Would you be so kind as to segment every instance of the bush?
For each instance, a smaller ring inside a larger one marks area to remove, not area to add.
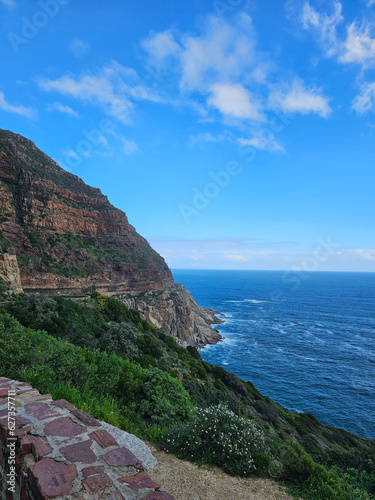
[[[181,422],[188,418],[191,408],[190,396],[179,381],[167,373],[162,371],[157,368],[153,368],[147,371],[147,376],[142,388],[142,400],[140,404],[139,411],[144,418],[151,419],[153,422],[165,427],[173,425],[176,421]]]
[[[181,457],[213,464],[223,468],[227,472],[234,475],[252,475],[256,468],[260,469],[270,463],[267,458],[265,440],[262,432],[254,423],[236,415],[225,405],[220,404],[206,409],[199,408],[195,409],[189,422],[178,426],[165,434],[163,438],[163,446],[167,451],[175,453]]]
[[[106,334],[101,337],[100,342],[100,347],[110,353],[115,353],[131,360],[137,359],[139,355],[139,351],[137,345],[137,340],[139,336],[138,330],[130,323],[113,323],[108,325]]]

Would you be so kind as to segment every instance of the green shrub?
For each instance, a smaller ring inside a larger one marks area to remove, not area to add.
[[[163,446],[167,451],[175,453],[179,456],[220,466],[230,474],[239,475],[252,475],[256,469],[264,467],[268,465],[265,440],[262,432],[254,423],[236,415],[225,405],[217,405],[205,409],[199,408],[195,409],[189,422],[175,427],[163,436]]]
[[[181,422],[188,418],[191,408],[190,396],[179,381],[167,373],[163,372],[156,368],[154,368],[147,371],[147,376],[142,388],[142,399],[139,410],[142,416],[151,420],[156,423],[166,427],[172,425],[177,421]]]
[[[138,347],[141,352],[145,355],[149,355],[156,359],[163,357],[163,352],[159,346],[158,342],[156,341],[154,337],[146,333],[139,336],[138,343]]]

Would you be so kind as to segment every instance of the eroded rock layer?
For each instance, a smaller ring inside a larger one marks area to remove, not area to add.
[[[8,131],[0,130],[0,254],[9,253],[17,256],[23,289],[27,292],[44,292],[53,291],[79,293],[94,291],[109,293],[128,291],[158,290],[173,283],[173,277],[164,260],[129,223],[126,214],[112,205],[99,189],[88,186],[78,177],[61,169],[55,162],[36,147],[30,140]]]
[[[123,296],[122,299],[127,306],[138,310],[143,318],[149,323],[157,328],[165,327],[169,333],[175,337],[182,346],[192,345],[198,347],[208,344],[215,344],[223,338],[211,325],[222,323],[222,320],[217,317],[219,313],[211,309],[199,307],[198,305],[188,290],[180,284],[175,284],[162,291],[156,291],[143,293],[136,296]]]

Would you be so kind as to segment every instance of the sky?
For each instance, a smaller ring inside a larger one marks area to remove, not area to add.
[[[375,0],[178,0],[38,0],[0,0],[0,127],[26,136],[60,165],[93,186],[99,187],[114,205],[125,211],[131,224],[163,255],[171,268],[319,271],[375,271],[375,198],[374,194],[375,120]]]

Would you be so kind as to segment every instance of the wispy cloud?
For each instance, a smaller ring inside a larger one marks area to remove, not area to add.
[[[79,114],[69,106],[68,105],[64,105],[61,103],[57,101],[54,102],[47,107],[47,111],[58,111],[71,116],[78,117],[79,117]]]
[[[180,53],[181,49],[180,45],[175,41],[171,30],[167,30],[159,33],[151,32],[147,38],[141,42],[141,45],[148,54],[150,63],[154,66],[160,67],[165,65],[171,58],[175,57]]]
[[[214,135],[209,132],[205,132],[207,133],[202,133],[195,135],[190,136],[190,146],[194,146],[195,144],[208,143],[217,143],[227,141],[232,141],[232,139],[229,133]]]
[[[355,98],[352,105],[352,109],[356,111],[357,113],[362,114],[375,109],[375,82],[371,83],[364,83],[361,88],[359,95]]]
[[[313,88],[306,88],[304,84],[299,80],[295,79],[291,85],[282,85],[272,91],[269,98],[270,107],[282,110],[286,113],[297,113],[304,114],[315,113],[326,119],[332,111],[329,105],[329,99],[323,95],[319,89]]]
[[[85,55],[89,52],[90,48],[90,44],[78,38],[74,38],[71,43],[69,47],[72,53],[75,57],[81,57]]]
[[[1,4],[2,4],[9,8],[14,8],[16,7],[16,3],[15,0],[0,0]]]
[[[160,101],[159,96],[154,92],[144,87],[140,79],[137,74],[133,69],[122,66],[115,61],[104,67],[95,74],[87,72],[79,76],[68,74],[54,80],[42,78],[38,79],[38,84],[41,89],[47,92],[56,92],[67,97],[75,99],[91,105],[99,106],[109,115],[116,118],[124,123],[129,123],[134,107],[134,103],[139,100]]]
[[[375,63],[375,42],[373,24],[364,19],[360,22],[356,20],[345,26],[345,36],[339,36],[338,31],[338,26],[344,23],[344,18],[342,14],[342,4],[337,1],[333,3],[333,13],[330,15],[325,12],[320,12],[313,7],[309,2],[305,2],[302,12],[301,18],[304,29],[314,31],[327,57],[331,57],[336,56],[338,61],[343,64],[358,64],[364,67],[371,65]],[[368,4],[369,6],[375,3],[375,0],[371,0]]]
[[[253,136],[249,139],[245,138],[239,138],[238,142],[243,145],[248,145],[260,150],[278,152],[285,152],[284,147],[276,140],[275,136],[271,133],[266,134],[263,130],[258,132],[254,132]]]
[[[31,119],[35,119],[37,116],[37,112],[35,109],[21,105],[13,105],[8,103],[5,99],[4,93],[0,91],[0,109],[4,111],[17,114]]]
[[[126,155],[130,155],[135,153],[139,151],[139,149],[137,145],[133,140],[129,140],[124,138],[122,138],[123,150]]]

